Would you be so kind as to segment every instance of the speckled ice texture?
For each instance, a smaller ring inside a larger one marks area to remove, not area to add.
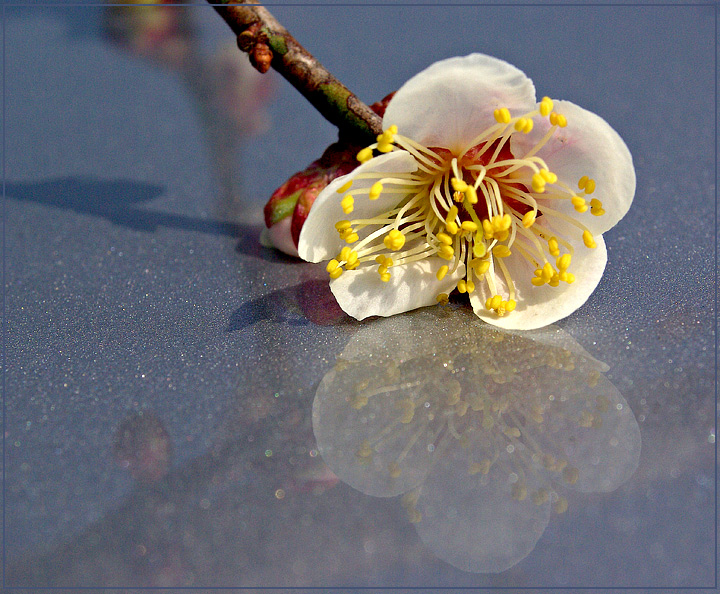
[[[334,139],[333,129],[286,83],[276,76],[270,130],[243,143],[234,159],[235,193],[223,192],[195,106],[179,77],[112,45],[100,36],[101,7],[5,7],[4,406],[6,586],[116,587],[126,592],[138,587],[367,587],[604,588],[709,587],[714,583],[714,319],[715,178],[714,7],[700,6],[272,6],[274,15],[332,71],[366,102],[376,101],[437,59],[479,51],[505,59],[529,74],[541,95],[567,99],[599,114],[621,134],[633,154],[638,180],[635,202],[626,218],[605,236],[610,260],[599,288],[581,309],[557,325],[590,356],[609,365],[603,376],[630,406],[640,429],[642,450],[637,471],[613,492],[568,492],[568,511],[551,517],[530,554],[500,574],[458,570],[424,542],[398,497],[374,497],[337,480],[324,465],[313,436],[312,413],[316,390],[343,352],[372,359],[373,320],[354,322],[335,306],[322,267],[297,262],[259,246],[262,205],[275,187],[311,161]],[[233,37],[211,7],[193,7],[206,52]]]

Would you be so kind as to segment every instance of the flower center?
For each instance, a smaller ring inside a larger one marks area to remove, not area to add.
[[[353,212],[355,198],[367,193],[362,199],[375,200],[382,195],[397,194],[398,199],[393,208],[372,218],[340,220],[335,227],[348,245],[326,266],[331,278],[338,278],[344,271],[375,265],[382,281],[390,281],[392,267],[434,257],[446,260],[435,272],[439,281],[464,263],[466,276],[456,285],[459,293],[474,293],[477,282],[486,282],[491,296],[486,300],[485,307],[500,317],[516,308],[515,283],[505,262],[512,254],[527,261],[534,271],[532,285],[557,287],[561,282],[573,283],[576,277],[569,270],[574,252],[571,236],[564,236],[553,230],[552,219],[569,223],[589,250],[596,247],[592,234],[580,221],[552,207],[554,201],[570,201],[576,212],[599,216],[605,213],[598,199],[587,202],[586,197],[595,191],[595,181],[584,176],[577,182],[577,192],[557,176],[537,154],[558,129],[567,126],[566,118],[553,110],[553,102],[546,96],[534,111],[513,118],[506,107],[494,111],[496,123],[481,133],[459,155],[439,147],[427,147],[399,134],[394,125],[377,137],[376,143],[360,151],[357,159],[364,162],[372,158],[374,150],[380,153],[403,149],[415,159],[418,169],[412,173],[384,174],[370,172],[357,175],[338,190],[343,210],[348,215]],[[534,118],[549,118],[550,129],[524,156],[516,157],[509,146],[512,134],[528,134],[534,127]],[[353,180],[375,180],[369,188],[352,191]],[[437,301],[447,303],[448,294],[439,294]],[[501,293],[500,278],[506,289]]]

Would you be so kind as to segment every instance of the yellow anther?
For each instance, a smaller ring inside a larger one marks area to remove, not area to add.
[[[398,133],[398,129],[397,125],[393,124],[387,129],[387,132],[394,135]]]
[[[486,255],[487,251],[486,245],[485,245],[476,234],[475,240],[473,246],[473,255],[478,258],[481,258]]]
[[[586,185],[589,180],[588,176],[584,175],[585,176],[582,176],[578,182],[578,188],[582,190],[584,189]]]
[[[555,273],[551,278],[548,282],[548,283],[551,287],[555,287],[559,286],[560,279],[559,278],[559,274]]]
[[[495,310],[501,305],[502,301],[502,297],[500,295],[496,295],[486,300],[486,308],[491,310]]]
[[[350,233],[343,237],[343,239],[347,242],[345,243],[351,244],[359,240],[359,235],[356,233]]]
[[[571,263],[571,254],[567,253],[557,258],[556,263],[558,270],[562,271],[566,271],[569,267]]]
[[[506,302],[506,306],[505,308],[507,313],[514,311],[517,305],[516,301],[511,299]]]
[[[440,232],[436,236],[439,241],[444,244],[448,245],[452,245],[453,241],[452,237],[446,233]]]
[[[364,163],[368,161],[373,158],[373,153],[372,149],[366,147],[358,152],[357,157],[356,157],[359,162]]]
[[[346,246],[347,247],[343,247],[339,255],[339,259],[341,260],[348,261],[349,258],[352,251],[351,248]]]
[[[332,273],[340,267],[339,261],[336,259],[331,259],[326,266],[326,270],[328,273]]]
[[[595,216],[600,216],[606,213],[603,207],[602,202],[597,199],[592,199],[590,203],[591,209],[591,214]]]
[[[370,189],[369,194],[369,199],[374,200],[378,198],[383,190],[383,186],[382,183],[378,181],[373,184]]]
[[[505,231],[509,230],[512,224],[512,219],[509,214],[505,214],[501,216],[498,215],[493,218],[493,226],[496,231]]]
[[[596,243],[591,233],[587,230],[585,230],[582,235],[583,241],[586,247],[591,249],[596,248]]]
[[[478,200],[478,198],[476,190],[473,186],[468,185],[467,189],[465,191],[465,196],[470,204],[477,204]]]
[[[559,256],[559,245],[558,241],[555,237],[551,237],[548,241],[548,245],[550,254],[553,256]]]
[[[544,169],[540,171],[540,173],[541,177],[548,183],[553,183],[553,184],[557,182],[557,175],[554,173],[546,169]]]
[[[352,195],[348,194],[343,198],[341,202],[341,206],[345,214],[349,214],[353,211],[354,207],[354,199]]]
[[[351,180],[349,180],[338,189],[336,193],[341,194],[347,191],[351,188],[353,182],[352,178]]]
[[[383,143],[378,143],[376,149],[378,152],[385,153],[391,152],[393,149],[393,145],[390,143],[381,142]]]
[[[545,282],[549,282],[552,278],[555,273],[554,269],[550,263],[545,263],[542,270],[542,277]]]
[[[382,133],[376,137],[378,143],[392,143],[394,140],[394,134],[388,130],[387,130]]]
[[[406,239],[403,233],[395,229],[393,229],[385,236],[384,241],[385,246],[390,250],[396,251],[400,249],[404,246]]]
[[[511,115],[509,111],[506,107],[501,108],[494,110],[494,116],[497,122],[505,124],[509,123],[511,119]]]
[[[447,305],[449,302],[449,298],[448,294],[444,293],[440,293],[442,294],[437,295],[436,300],[440,305]]]
[[[461,279],[458,283],[457,288],[460,293],[466,293],[467,291],[466,281]]]
[[[346,268],[350,270],[356,268],[359,263],[359,256],[357,251],[352,250],[349,253],[347,258],[345,258],[346,262]]]
[[[341,232],[351,228],[351,222],[348,220],[341,220],[335,224],[335,227],[338,232]]]
[[[545,284],[545,280],[541,277],[536,276],[531,279],[531,284],[535,286],[541,286]]]
[[[454,235],[458,233],[459,232],[459,228],[455,222],[451,221],[452,222],[446,222],[446,231]]]
[[[553,106],[553,101],[548,97],[546,96],[542,98],[539,108],[540,113],[544,117],[548,116],[552,112]]]
[[[572,196],[571,201],[576,211],[580,213],[586,212],[588,208],[585,199],[581,197],[577,196]]]
[[[489,270],[490,266],[490,262],[488,260],[484,260],[479,262],[478,262],[476,266],[474,267],[476,275],[480,276],[484,274]]]
[[[536,211],[528,211],[523,217],[522,221],[523,227],[527,228],[531,227],[535,222],[537,214]]]
[[[478,228],[477,224],[472,221],[463,221],[461,225],[461,229],[464,231],[469,232],[474,232],[478,230]]]
[[[561,114],[557,114],[557,125],[562,128],[566,127],[567,125],[567,120],[565,116]]]
[[[471,293],[474,292],[475,289],[475,285],[473,281],[466,281],[466,287],[467,293]]]
[[[546,181],[539,173],[535,173],[532,177],[531,183],[533,191],[537,193],[543,193],[545,190]]]
[[[392,275],[388,272],[384,272],[380,274],[381,281],[386,282],[387,282],[390,280],[391,276]]]
[[[569,283],[567,284],[573,284],[571,283],[575,282],[575,278],[574,274],[570,273],[567,273],[566,275],[565,282]]]
[[[439,281],[443,279],[447,273],[449,269],[450,268],[446,265],[442,265],[436,274],[436,276]]]
[[[493,256],[500,258],[505,258],[511,255],[511,250],[505,245],[500,244],[495,246],[492,250]]]
[[[438,248],[438,254],[441,258],[449,260],[454,257],[454,250],[452,246],[447,245],[443,244]]]
[[[533,121],[528,118],[526,118],[522,117],[517,120],[514,127],[516,131],[523,131],[528,121]]]
[[[482,221],[482,226],[485,234],[485,238],[488,239],[492,239],[494,235],[494,228],[490,220],[486,219]]]
[[[451,185],[454,191],[465,192],[465,191],[469,185],[464,181],[458,178],[453,177],[451,180]]]
[[[595,181],[592,179],[588,179],[584,189],[586,194],[591,194],[595,191],[596,185]]]
[[[330,278],[334,280],[338,278],[342,275],[343,271],[344,270],[340,267],[329,273]]]

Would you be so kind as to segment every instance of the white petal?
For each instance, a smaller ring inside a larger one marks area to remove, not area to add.
[[[508,329],[527,330],[544,327],[570,315],[587,301],[601,279],[607,260],[607,253],[602,236],[596,235],[595,240],[597,247],[591,250],[581,245],[576,248],[570,269],[577,279],[571,284],[561,282],[557,288],[546,285],[538,287],[533,286],[530,281],[533,276],[533,269],[523,258],[511,256],[504,259],[515,285],[517,307],[514,311],[501,317],[485,308],[485,300],[492,295],[485,280],[476,283],[478,290],[471,294],[471,303],[475,312],[480,318],[493,325]],[[497,282],[500,294],[506,299],[508,294],[502,273],[498,270]]]
[[[591,215],[590,210],[582,214],[577,213],[569,201],[552,201],[551,207],[569,214],[587,226],[593,234],[603,233],[615,225],[627,212],[633,200],[636,184],[636,177],[631,155],[625,143],[615,130],[599,116],[568,101],[555,101],[554,110],[567,117],[567,126],[556,130],[555,134],[537,154],[545,160],[551,171],[557,174],[559,179],[567,184],[575,191],[579,192],[577,182],[586,175],[596,181],[596,191],[585,200],[596,198],[602,201],[606,214],[599,216]],[[513,153],[519,158],[537,143],[551,126],[546,118],[542,118],[528,135],[518,134],[513,135]]]
[[[461,151],[479,134],[496,122],[493,115],[495,109],[505,107],[514,115],[531,111],[535,105],[535,90],[532,81],[521,71],[507,62],[478,53],[462,57],[457,57],[437,62],[407,81],[395,94],[388,106],[383,119],[384,129],[395,123],[398,127],[399,133],[429,147],[443,147],[455,152]]]
[[[460,264],[454,274],[447,274],[441,282],[436,279],[436,271],[447,262],[437,257],[432,257],[405,265],[390,268],[391,278],[387,283],[382,281],[376,267],[368,267],[345,272],[337,279],[331,281],[330,287],[340,306],[346,313],[359,320],[376,315],[385,317],[438,303],[436,299],[438,294],[443,293],[449,294],[456,286],[458,281],[465,276],[465,266]]]
[[[367,194],[354,195],[354,191],[371,187],[378,179],[356,179],[358,175],[370,173],[411,173],[417,169],[417,163],[411,155],[404,151],[394,151],[375,158],[362,164],[349,174],[335,179],[318,195],[302,228],[299,239],[298,250],[300,257],[307,261],[318,262],[335,257],[346,244],[340,237],[334,226],[338,221],[359,218],[369,218],[389,210],[402,198],[401,194],[384,193],[376,200],[370,201]],[[354,211],[349,215],[345,214],[340,204],[344,194],[338,194],[337,190],[351,179],[355,180],[351,188],[347,193],[353,194],[355,199]]]
[[[264,228],[261,232],[260,241],[262,246],[277,249],[291,256],[298,257],[298,251],[292,239],[290,231],[292,216],[288,216],[279,221],[270,228]]]

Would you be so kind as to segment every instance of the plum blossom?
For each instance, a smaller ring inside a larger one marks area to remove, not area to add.
[[[406,82],[391,99],[383,116],[383,133],[357,156],[361,166],[333,181],[318,195],[298,238],[299,257],[312,262],[326,261],[333,294],[344,311],[359,320],[373,315],[387,316],[437,303],[446,303],[451,292],[467,293],[476,315],[493,325],[513,329],[530,329],[545,326],[571,314],[587,300],[599,282],[608,259],[602,235],[627,213],[635,193],[635,174],[629,150],[618,134],[600,117],[569,102],[544,98],[536,103],[534,84],[522,71],[501,60],[480,54],[439,61]]]

